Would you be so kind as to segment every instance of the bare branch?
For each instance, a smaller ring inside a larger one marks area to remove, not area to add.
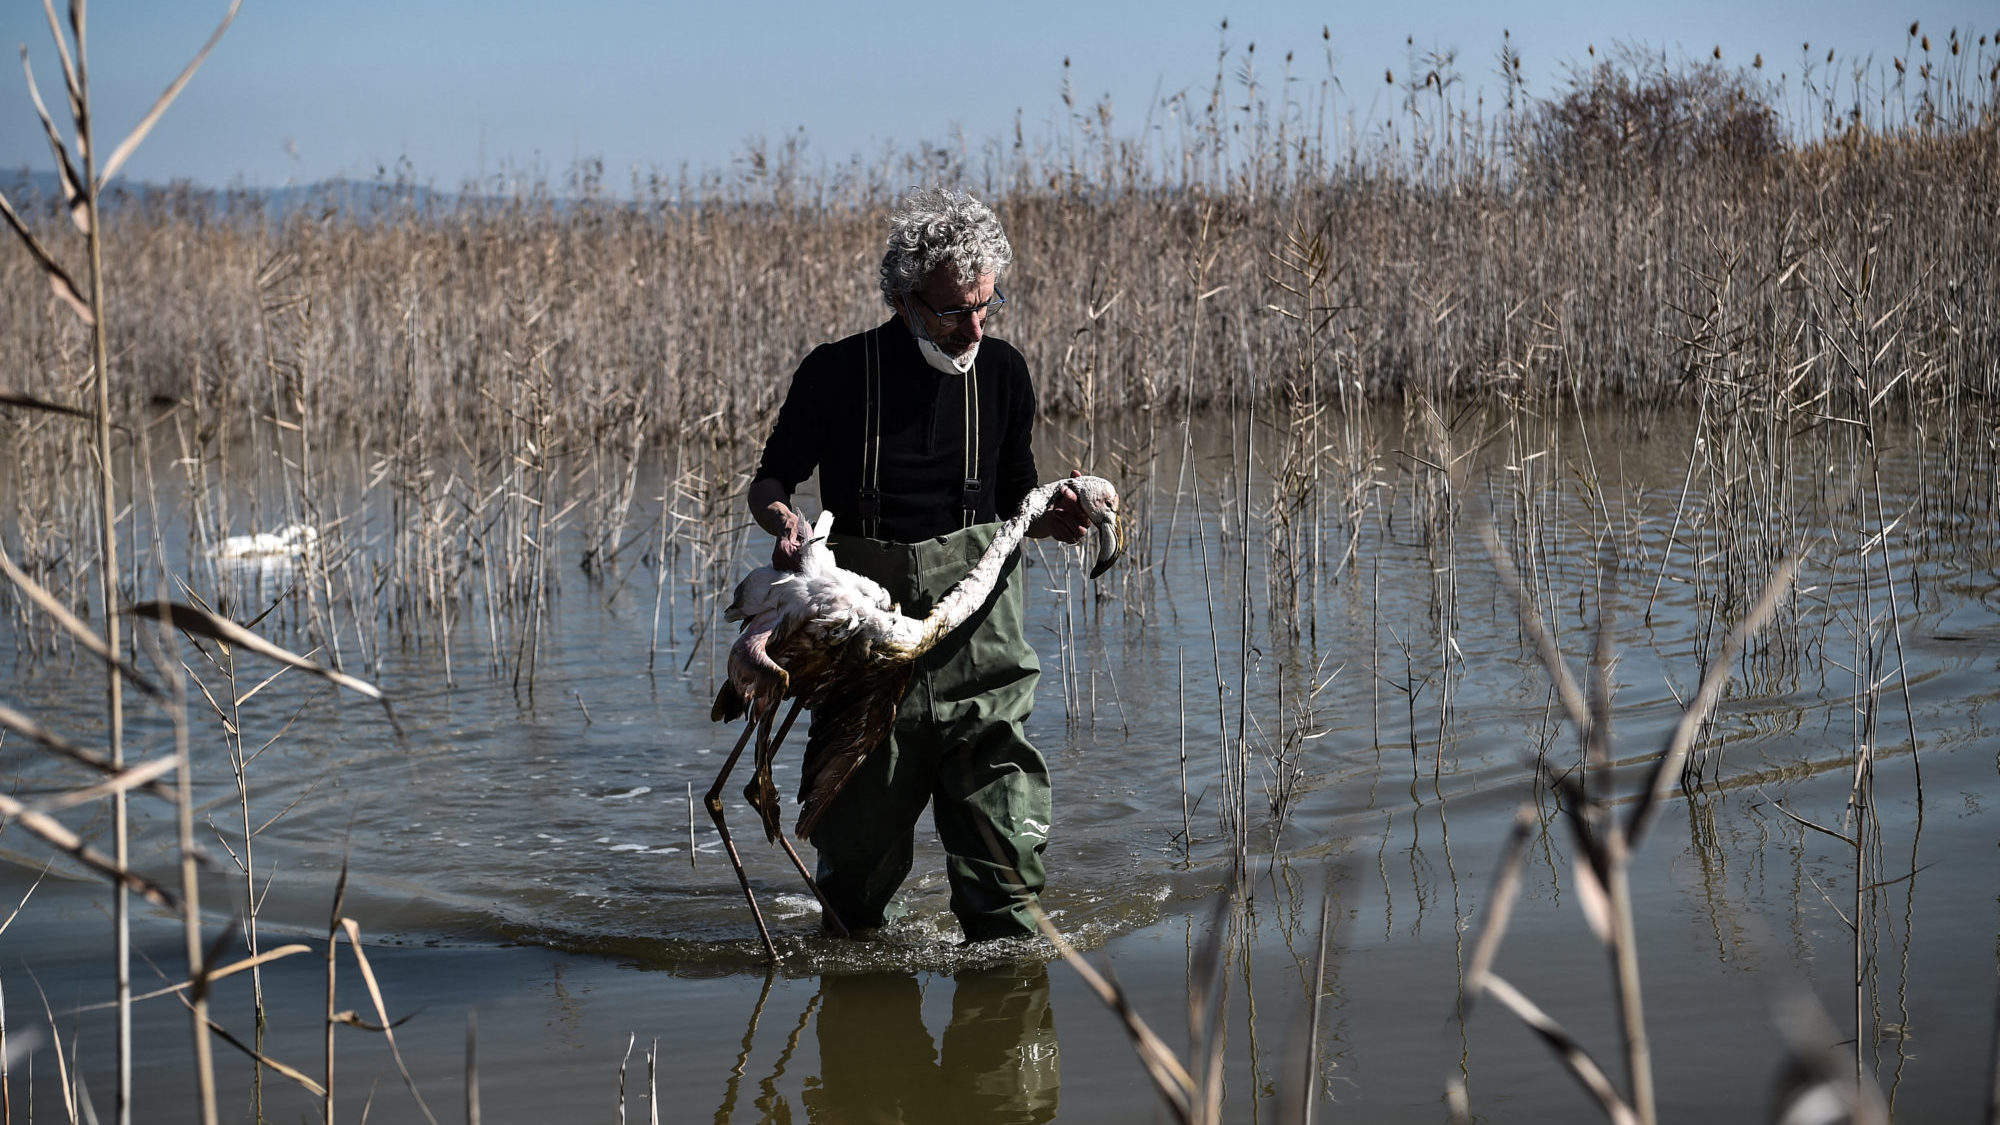
[[[64,37],[51,0],[43,0],[44,10],[61,65],[72,118],[80,124],[83,118],[83,106],[81,88],[77,70]]]
[[[128,615],[168,622],[188,634],[203,636],[238,647],[320,677],[381,704],[395,727],[396,721],[387,698],[379,688],[355,677],[315,663],[253,633],[220,616],[190,605],[165,601],[154,601],[127,606],[122,612]]]
[[[438,1124],[418,1090],[403,1060],[393,1034],[394,1024],[389,1021],[380,987],[362,946],[358,924],[352,919],[343,917],[338,922],[345,933],[376,1011],[382,1022],[381,1029],[407,1086],[431,1125]]]
[[[1503,849],[1489,894],[1487,912],[1474,946],[1461,989],[1461,1003],[1467,1015],[1480,994],[1511,920],[1511,915],[1518,898],[1529,835],[1540,820],[1534,805],[1524,803],[1517,812],[1512,830]]]
[[[5,218],[48,277],[55,295],[68,303],[86,325],[95,325],[95,314],[65,270],[52,257],[28,229],[4,194],[0,192],[0,216]]]
[[[95,415],[89,411],[28,396],[0,390],[0,404],[65,415],[88,421],[94,421]]]
[[[50,814],[99,800],[117,793],[135,788],[151,786],[159,777],[173,770],[176,764],[174,757],[161,757],[152,761],[115,774],[96,784],[79,789],[63,792],[37,802],[33,806],[37,811]]]
[[[1732,668],[1745,643],[1769,621],[1786,592],[1792,588],[1802,561],[1795,553],[1784,559],[1767,583],[1757,602],[1731,630],[1654,766],[1651,780],[1628,817],[1626,835],[1630,847],[1635,849],[1691,751],[1696,734],[1712,712],[1731,674]]]
[[[108,775],[116,775],[120,769],[105,755],[77,745],[42,725],[31,717],[0,703],[0,726],[33,740],[51,751],[89,768]],[[155,784],[149,783],[140,786],[146,791],[164,800],[174,800],[173,795]]]
[[[98,183],[100,188],[111,180],[123,163],[138,146],[198,69],[233,21],[241,6],[242,0],[232,0],[230,7],[217,28],[193,59],[159,97],[149,111],[109,156],[99,174]]]
[[[49,142],[70,217],[80,231],[87,234],[89,229],[89,215],[86,198],[81,186],[83,178],[74,167],[70,154],[46,108],[34,77],[26,47],[20,47],[20,56],[31,98]]]
[[[0,794],[0,814],[14,819],[16,823],[89,867],[125,885],[157,905],[171,910],[176,908],[176,903],[171,893],[145,877],[118,865],[110,858],[92,848],[67,827],[45,814],[37,811],[8,795]]]
[[[101,636],[73,614],[56,599],[17,566],[0,545],[0,574],[8,578],[38,607],[95,656],[117,669],[122,676],[156,698],[161,696],[161,691],[129,665],[117,659]]]
[[[1604,1071],[1579,1042],[1530,1000],[1502,978],[1490,974],[1485,977],[1485,990],[1511,1011],[1551,1048],[1575,1078],[1596,1101],[1614,1125],[1638,1125],[1639,1118],[1622,1099]]]
[[[1476,521],[1477,531],[1505,587],[1515,600],[1519,619],[1528,632],[1557,690],[1558,698],[1579,735],[1587,738],[1590,730],[1590,710],[1580,689],[1547,629],[1535,603],[1524,587],[1489,513],[1481,511]]]

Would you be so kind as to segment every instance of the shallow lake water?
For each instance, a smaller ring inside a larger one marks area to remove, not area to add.
[[[655,571],[632,558],[607,574],[560,571],[528,693],[509,670],[491,671],[475,611],[451,633],[451,673],[436,637],[384,642],[364,673],[391,695],[398,731],[375,705],[289,673],[245,705],[249,793],[263,947],[303,940],[316,950],[267,967],[267,1055],[320,1074],[326,931],[339,871],[349,870],[343,914],[358,921],[415,1085],[439,1120],[463,1118],[469,1012],[485,1121],[569,1120],[645,1114],[651,1089],[662,1121],[1157,1121],[1163,1113],[1116,1020],[1041,942],[961,948],[926,817],[903,920],[869,943],[821,937],[812,899],[739,801],[730,818],[783,957],[772,972],[707,816],[692,812],[738,733],[707,718],[726,633],[699,633],[707,608],[670,581],[656,646]],[[1258,435],[1249,551],[1239,536],[1245,436],[1216,422],[1127,481],[1127,512],[1152,532],[1099,592],[1061,547],[1029,548],[1030,631],[1045,668],[1031,736],[1051,760],[1058,800],[1045,904],[1055,924],[1128,989],[1136,1009],[1176,1046],[1217,893],[1231,882],[1231,793],[1242,795],[1247,861],[1223,946],[1227,1119],[1275,1120],[1298,1086],[1310,998],[1318,994],[1321,1120],[1442,1121],[1446,1082],[1465,1081],[1479,1120],[1589,1119],[1592,1105],[1541,1044],[1496,1003],[1463,1011],[1456,996],[1503,844],[1523,803],[1540,811],[1521,900],[1495,967],[1621,1075],[1608,967],[1582,916],[1563,818],[1534,761],[1570,769],[1578,753],[1495,571],[1466,525],[1445,546],[1425,534],[1424,477],[1385,430],[1350,566],[1322,570],[1296,607],[1273,592],[1263,490],[1277,434]],[[1901,1119],[1970,1118],[1988,1091],[2000,926],[2000,595],[1990,519],[1939,503],[1940,453],[1886,452],[1850,526],[1814,528],[1781,643],[1747,657],[1702,744],[1702,785],[1674,794],[1633,867],[1635,913],[1661,1116],[1762,1120],[1786,1055],[1772,1003],[1795,984],[1819,996],[1842,1037],[1862,1022],[1862,1053]],[[1596,421],[1535,462],[1495,463],[1492,480],[1542,480],[1530,581],[1577,675],[1585,675],[1606,529],[1617,529],[1614,776],[1629,791],[1677,718],[1715,644],[1713,549],[1726,522],[1774,519],[1686,499],[1691,431],[1657,420]],[[0,939],[9,1033],[55,1020],[101,1116],[112,1086],[107,894],[58,863]],[[194,746],[210,937],[242,909],[240,800],[211,717],[196,712]],[[89,741],[101,735],[102,677],[81,661],[31,650],[8,615],[5,702]],[[165,996],[140,1005],[136,1036],[143,1120],[193,1119],[186,1009]],[[379,1036],[342,1028],[335,1101],[341,1120],[423,1120]],[[141,906],[135,936],[138,989],[185,970],[178,926]],[[165,882],[173,876],[173,824],[164,804],[134,798],[136,866]],[[1858,742],[1878,746],[1861,897],[1846,810]],[[46,851],[17,828],[0,835],[0,898],[18,901],[45,866]],[[0,748],[9,785],[25,798],[75,778],[11,737]],[[318,1119],[318,1100],[268,1071],[259,1096],[271,1120]],[[242,1055],[219,1046],[228,1119],[253,1119],[251,1079]],[[247,979],[219,983],[214,1018],[246,1041],[254,1033]],[[171,726],[157,709],[131,705],[134,756],[170,752]],[[290,584],[279,564],[224,573],[241,599]],[[15,1069],[34,1068],[36,1111],[63,1112],[47,1048]],[[343,950],[338,1004],[373,1020],[372,1001]],[[1325,980],[1315,988],[1322,903],[1332,906]],[[101,841],[104,815],[76,809],[64,822]],[[768,547],[755,533],[732,560],[739,575]],[[1591,489],[1573,486],[1580,448],[1593,449]],[[1248,768],[1232,781],[1222,763],[1241,742]],[[1328,525],[1327,558],[1347,548],[1347,530]],[[1052,441],[1044,474],[1078,454]],[[795,750],[780,756],[779,789],[796,777]]]

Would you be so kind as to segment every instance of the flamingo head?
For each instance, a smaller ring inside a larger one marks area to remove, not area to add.
[[[1090,572],[1090,578],[1096,579],[1118,560],[1123,550],[1117,527],[1118,496],[1115,488],[1108,480],[1093,476],[1076,476],[1062,482],[1074,491],[1081,507],[1095,529],[1098,547],[1096,560]]]

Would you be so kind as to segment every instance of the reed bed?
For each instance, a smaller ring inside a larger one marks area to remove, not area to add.
[[[588,174],[563,198],[548,188],[441,198],[407,182],[372,185],[370,205],[267,213],[253,197],[164,192],[127,199],[105,231],[116,417],[131,430],[172,420],[200,536],[292,520],[333,528],[328,551],[298,611],[337,661],[371,663],[376,621],[394,621],[388,636],[446,646],[453,620],[481,616],[487,640],[531,669],[538,609],[568,574],[652,554],[701,521],[674,519],[660,540],[640,532],[670,506],[632,493],[640,466],[679,465],[668,494],[727,495],[739,486],[797,361],[811,346],[883,315],[868,279],[889,197],[928,160],[995,196],[1017,245],[1004,333],[1027,352],[1053,425],[1076,432],[1079,461],[1117,460],[1136,486],[1174,450],[1169,420],[1218,409],[1276,424],[1290,440],[1256,453],[1270,476],[1279,591],[1355,561],[1355,531],[1380,459],[1348,421],[1369,400],[1541,410],[1613,403],[1641,410],[1692,403],[1769,465],[1799,426],[1860,449],[1876,421],[1921,430],[1969,467],[1935,498],[1940,513],[1992,504],[1990,408],[1999,382],[1994,66],[2000,45],[1953,38],[1935,65],[1828,81],[1848,61],[1819,62],[1790,79],[1626,52],[1539,101],[1510,85],[1507,110],[1489,117],[1446,58],[1400,89],[1402,111],[1367,134],[1284,122],[1339,120],[1338,95],[1282,102],[1256,75],[1254,51],[1219,67],[1211,104],[1176,103],[1179,139],[1156,150],[1120,138],[1109,114],[1075,107],[1070,133],[1011,152],[910,153],[905,163],[811,174],[794,153],[766,154],[736,177],[634,183],[635,200],[610,199]],[[23,566],[70,605],[84,604],[93,552],[80,549],[76,427],[12,410],[0,416],[16,464],[8,538]],[[0,362],[14,393],[72,405],[89,372],[85,332],[58,300],[11,301],[0,312]],[[257,510],[258,483],[245,446],[280,452],[284,512]],[[1110,450],[1098,435],[1109,418],[1154,419],[1144,450]],[[10,254],[0,264],[8,292],[47,292],[32,259]],[[586,526],[580,558],[554,558],[549,530]],[[1706,132],[1660,114],[1659,103],[1723,121]],[[50,229],[57,207],[23,203],[30,229]],[[1780,500],[1743,481],[1744,510]],[[360,449],[366,468],[330,463]],[[123,582],[147,585],[143,558]]]
[[[999,199],[1018,254],[1002,332],[1027,352],[1048,410],[1085,419],[1336,389],[1336,370],[1359,380],[1367,397],[1572,396],[1585,400],[1688,401],[1699,373],[1784,372],[1782,382],[1746,384],[1743,394],[1847,405],[1889,390],[1892,401],[1948,412],[1975,409],[1993,394],[1994,137],[1991,125],[1940,136],[1852,132],[1750,161],[1676,163],[1635,181],[1624,168],[1584,169],[1547,188],[1505,174],[1506,149],[1484,151],[1482,173],[1439,189],[1373,162],[1333,168],[1272,198],[1156,186],[1110,197],[1045,192]],[[119,263],[107,298],[129,313],[116,347],[133,373],[118,408],[198,403],[220,437],[304,413],[374,448],[416,435],[437,450],[505,416],[513,400],[494,391],[522,373],[509,348],[532,323],[561,389],[548,424],[573,443],[633,424],[654,439],[713,415],[747,438],[759,434],[798,359],[815,344],[885,316],[868,280],[886,204],[876,197],[806,210],[734,198],[565,203],[533,197],[500,203],[472,199],[443,214],[395,209],[383,217],[189,213],[154,200],[129,204],[106,237]],[[80,359],[72,329],[49,301],[9,302],[5,360],[24,382],[10,389],[70,400]],[[1317,238],[1313,309],[1335,315],[1301,382],[1297,294],[1287,294],[1281,252]],[[1832,333],[1865,327],[1879,346],[1860,356],[1805,349],[1782,326]],[[10,255],[0,276],[13,292],[31,293],[33,262]],[[1199,302],[1206,331],[1182,332]],[[1851,364],[1877,374],[1857,387]]]

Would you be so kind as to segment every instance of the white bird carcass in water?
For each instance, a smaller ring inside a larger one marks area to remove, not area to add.
[[[228,537],[215,547],[214,553],[218,558],[250,560],[301,557],[309,554],[317,547],[318,533],[314,527],[300,523],[293,523],[276,532],[262,532]]]

